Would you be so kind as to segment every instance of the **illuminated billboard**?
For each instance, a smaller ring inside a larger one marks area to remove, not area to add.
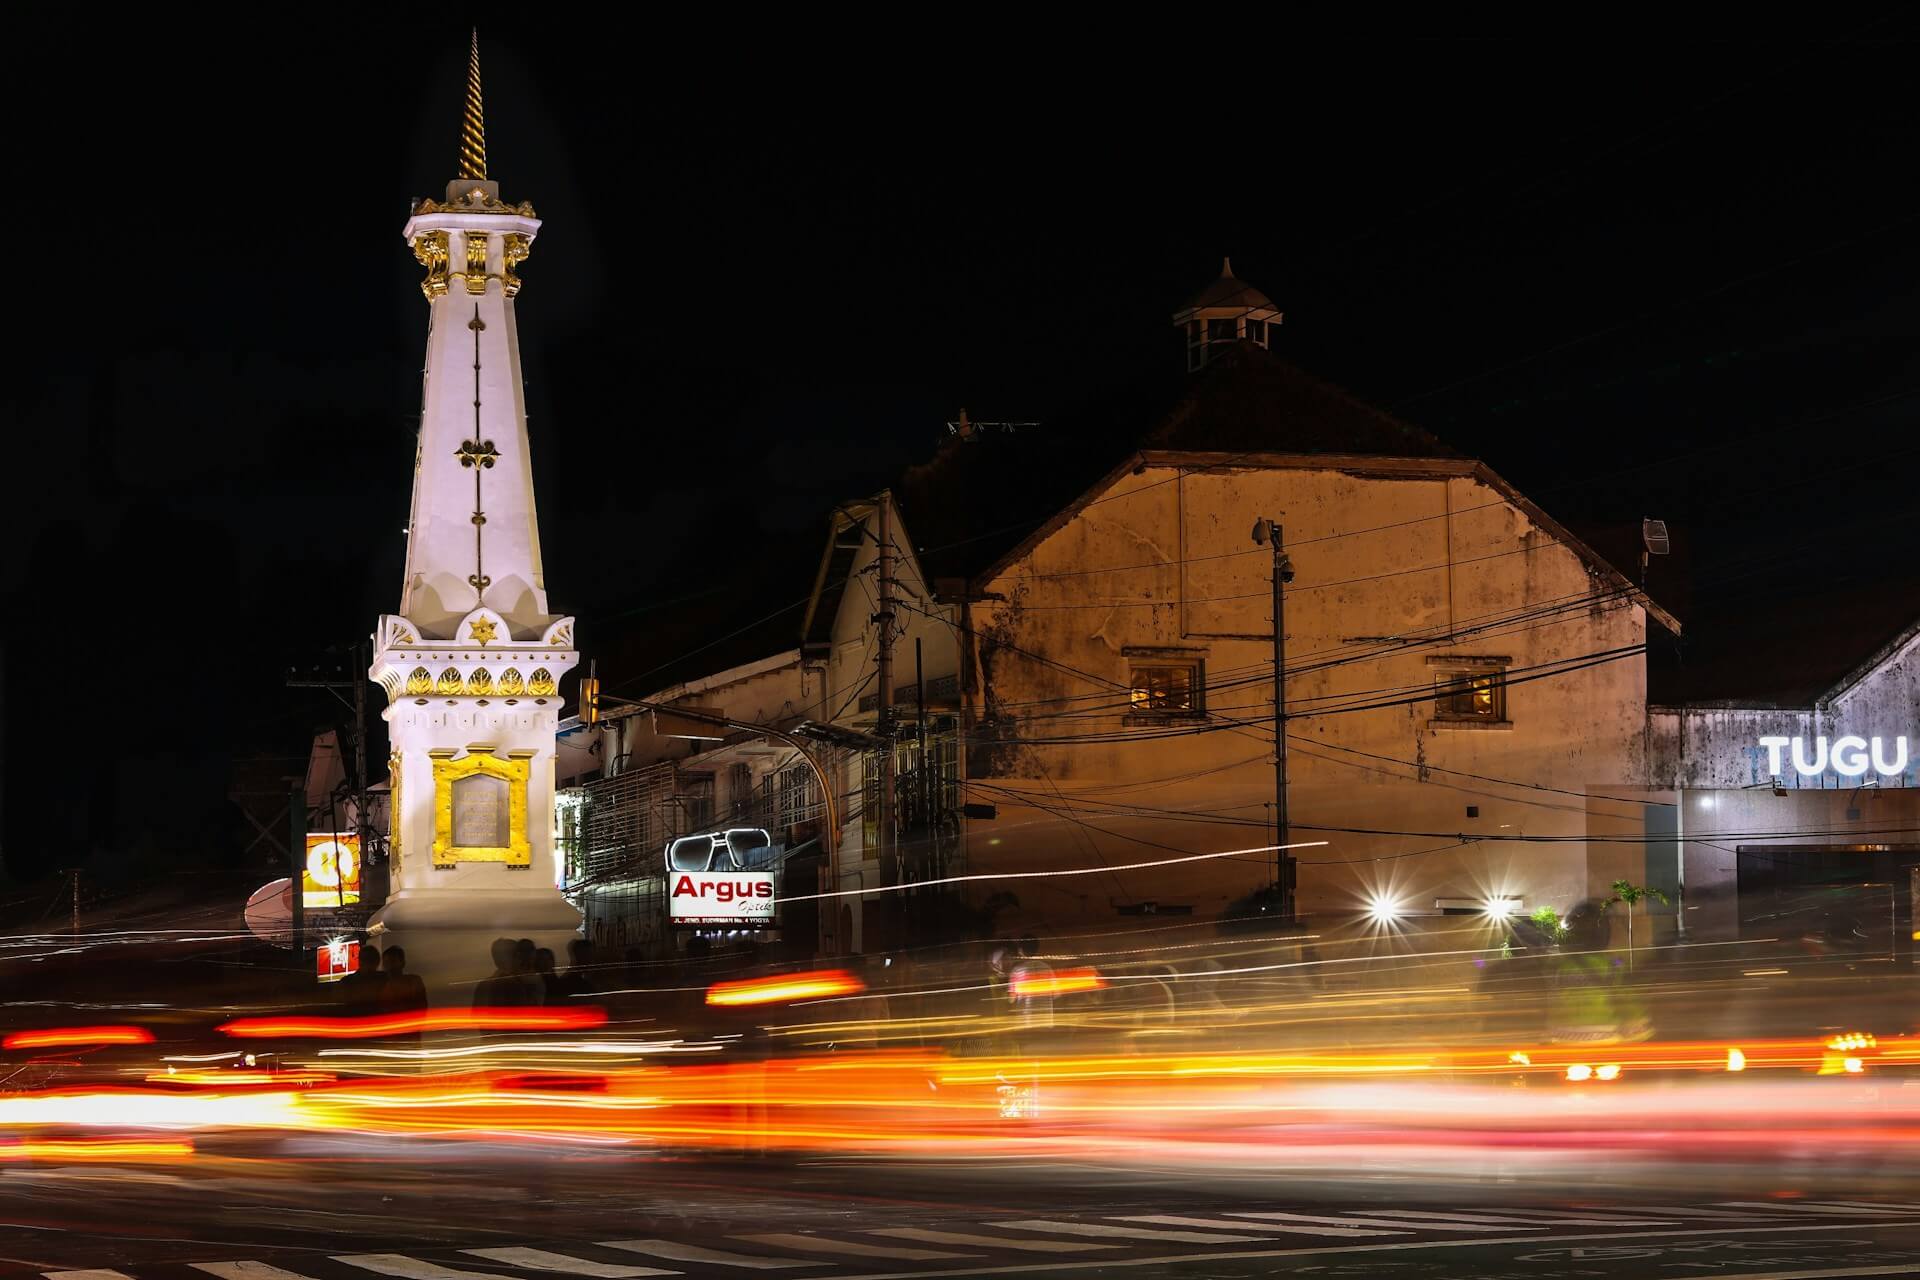
[[[714,924],[755,927],[769,925],[773,921],[775,902],[774,876],[766,872],[687,872],[669,873],[669,918],[675,924]]]
[[[320,834],[306,835],[306,858],[302,876],[302,906],[306,909],[322,910],[358,903],[361,895],[361,864],[359,835],[342,833]]]
[[[755,927],[769,927],[774,920],[775,892],[774,868],[778,865],[780,851],[763,829],[739,828],[678,838],[667,846],[665,858],[668,886],[668,913],[672,925],[710,924]]]

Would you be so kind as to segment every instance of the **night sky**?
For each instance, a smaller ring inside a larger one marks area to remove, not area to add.
[[[580,617],[588,655],[687,609],[750,617],[805,593],[827,503],[873,490],[931,451],[955,415],[1042,421],[1143,364],[1178,360],[1168,315],[1216,273],[1223,253],[1287,313],[1279,352],[1478,455],[1577,528],[1666,517],[1689,566],[1674,587],[1696,660],[1739,649],[1757,610],[1799,612],[1840,595],[1911,600],[1920,550],[1920,216],[1914,179],[1916,23],[1893,17],[1755,42],[1673,32],[1628,44],[1571,32],[1548,42],[1191,32],[1199,45],[1146,52],[987,31],[875,51],[876,29],[836,46],[825,29],[741,49],[741,31],[546,23],[480,12],[491,176],[545,219],[518,304],[550,600]],[[80,861],[109,877],[235,857],[245,832],[228,792],[297,771],[327,702],[282,688],[284,668],[357,641],[398,598],[427,311],[401,230],[411,196],[439,196],[453,172],[466,32],[415,6],[386,16],[318,9],[298,28],[107,24],[16,28],[9,125],[8,493],[5,866],[19,880]]]

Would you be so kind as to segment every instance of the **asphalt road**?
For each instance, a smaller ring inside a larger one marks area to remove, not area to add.
[[[1920,1185],[1836,1166],[1482,1168],[1469,1174],[1288,1169],[1161,1169],[1010,1161],[734,1160],[533,1149],[506,1143],[255,1137],[207,1143],[192,1161],[167,1165],[13,1165],[0,1174],[0,1271],[78,1280],[328,1280],[594,1277],[787,1275],[841,1280],[947,1276],[1405,1277],[1409,1280],[1539,1280],[1713,1276],[1734,1280],[1920,1275]]]

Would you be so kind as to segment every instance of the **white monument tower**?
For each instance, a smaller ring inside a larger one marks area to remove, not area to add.
[[[516,273],[541,225],[529,205],[502,203],[497,183],[487,180],[477,34],[470,55],[458,178],[447,186],[445,202],[418,200],[403,233],[427,273],[422,287],[429,303],[429,332],[404,585],[398,613],[379,618],[370,676],[386,690],[391,752],[391,897],[369,926],[376,946],[402,945],[411,970],[437,988],[484,978],[493,971],[488,946],[497,936],[526,937],[557,950],[580,929],[580,915],[560,894],[553,829],[555,729],[561,713],[558,679],[577,663],[573,619],[549,612],[542,571],[514,309]]]

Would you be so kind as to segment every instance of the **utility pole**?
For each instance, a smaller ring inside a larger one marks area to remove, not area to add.
[[[882,492],[876,505],[878,541],[879,610],[871,619],[878,627],[877,681],[878,685],[876,736],[882,740],[879,830],[882,884],[893,885],[901,881],[895,830],[895,766],[892,729],[894,590],[894,570],[890,492]],[[896,945],[896,939],[888,938],[888,946]]]
[[[1284,549],[1283,526],[1269,518],[1258,519],[1253,530],[1254,542],[1269,544],[1272,554],[1271,584],[1273,621],[1273,717],[1275,740],[1275,890],[1280,917],[1290,923],[1296,919],[1296,862],[1286,846],[1290,843],[1290,823],[1288,807],[1288,745],[1285,700],[1285,636],[1284,585],[1294,577],[1292,564]]]
[[[372,845],[368,795],[365,692],[369,681],[363,674],[370,665],[370,654],[363,651],[362,643],[356,643],[353,649],[358,678],[354,680],[354,727],[356,807],[355,831],[359,838],[358,856],[364,880],[367,855]],[[364,644],[370,647],[370,640]]]
[[[302,885],[305,857],[306,825],[306,800],[304,782],[296,779],[291,783],[289,803],[289,827],[290,917],[292,944],[296,971],[304,973],[306,969],[305,955],[304,908]]]
[[[921,879],[929,879],[939,875],[933,864],[933,840],[932,787],[928,749],[928,725],[927,698],[921,639],[916,637],[914,643],[915,660],[918,764],[917,773],[918,788],[917,803],[922,853],[919,859]]]
[[[301,678],[297,672],[291,673],[286,683],[289,688],[318,688],[328,690],[341,705],[352,712],[351,738],[354,750],[354,769],[353,778],[355,805],[354,833],[358,839],[363,879],[368,856],[373,844],[373,832],[369,809],[366,739],[366,687],[369,682],[364,673],[371,660],[363,651],[363,642],[355,642],[350,651],[351,670],[343,672],[336,670],[331,677],[316,668],[312,678]],[[353,695],[351,702],[341,692],[350,688]]]
[[[71,937],[77,941],[79,934],[79,898],[81,869],[76,867],[65,869],[70,878],[71,900]]]

